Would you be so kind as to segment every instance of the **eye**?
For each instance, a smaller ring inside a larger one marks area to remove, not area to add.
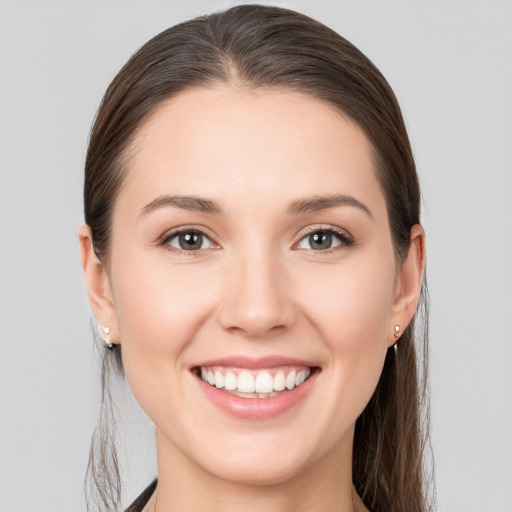
[[[325,229],[317,229],[309,233],[299,241],[296,247],[299,249],[303,249],[317,251],[328,251],[340,246],[350,246],[352,242],[351,238],[345,233],[331,228]]]
[[[209,237],[200,231],[187,229],[187,230],[175,231],[165,236],[162,241],[162,245],[168,245],[170,250],[173,250],[191,252],[207,249],[216,248],[215,244],[211,241]]]

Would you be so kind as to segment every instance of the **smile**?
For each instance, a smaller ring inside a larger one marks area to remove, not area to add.
[[[255,359],[234,356],[230,357],[202,362],[190,368],[203,395],[211,404],[225,413],[243,420],[261,421],[277,417],[289,410],[294,409],[310,395],[321,372],[321,368],[311,362],[277,356]]]
[[[264,369],[259,371],[236,368],[227,368],[219,366],[213,366],[207,367],[201,366],[198,372],[202,380],[211,386],[237,396],[244,398],[270,398],[276,396],[282,392],[290,391],[304,383],[311,374],[311,368],[297,367]]]

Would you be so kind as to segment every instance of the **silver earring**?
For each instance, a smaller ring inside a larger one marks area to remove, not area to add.
[[[108,336],[110,334],[111,330],[108,326],[104,326],[98,325],[99,331],[102,338],[107,348],[112,348],[113,345]]]

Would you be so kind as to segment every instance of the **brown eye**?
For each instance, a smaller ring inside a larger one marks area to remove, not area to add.
[[[197,231],[182,231],[184,232],[175,233],[168,238],[165,243],[175,249],[186,251],[197,251],[203,249],[211,248],[213,244],[208,237]]]
[[[203,239],[202,235],[198,233],[185,233],[187,234],[182,234],[178,237],[180,248],[186,250],[196,250],[200,249],[202,245]]]

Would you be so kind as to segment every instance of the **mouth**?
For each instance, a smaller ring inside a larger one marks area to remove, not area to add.
[[[318,376],[322,368],[307,361],[277,356],[271,356],[257,359],[235,356],[202,362],[190,368],[192,375],[206,399],[220,410],[240,419],[249,420],[264,420],[277,417],[305,400],[314,388]]]
[[[216,389],[237,397],[249,399],[265,399],[272,398],[296,389],[305,383],[313,373],[319,371],[318,367],[301,366],[297,365],[276,367],[256,370],[247,368],[230,367],[215,365],[193,367],[192,371],[195,375],[210,386]]]

